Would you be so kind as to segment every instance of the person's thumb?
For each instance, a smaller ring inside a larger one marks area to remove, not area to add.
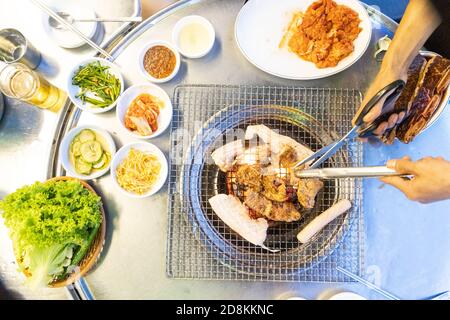
[[[414,162],[412,162],[410,158],[404,157],[406,158],[401,159],[397,159],[389,160],[387,163],[387,167],[393,169],[399,173],[404,174],[417,174],[416,165]]]
[[[409,194],[410,189],[410,185],[411,181],[400,177],[384,177],[379,179],[381,180],[381,181],[394,187],[398,189],[407,195]]]

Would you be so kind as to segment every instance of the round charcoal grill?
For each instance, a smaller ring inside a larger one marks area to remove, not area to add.
[[[314,208],[303,213],[301,220],[289,223],[280,222],[269,227],[265,244],[268,248],[280,250],[275,253],[263,249],[248,242],[228,227],[213,211],[207,200],[218,193],[230,194],[227,185],[227,174],[220,171],[213,161],[210,155],[219,146],[238,138],[243,139],[246,127],[250,125],[263,124],[283,135],[288,136],[315,150],[335,140],[320,124],[308,115],[296,109],[282,106],[247,106],[233,105],[215,114],[200,130],[190,146],[183,167],[181,189],[181,201],[187,202],[187,219],[201,242],[220,262],[238,271],[262,276],[268,273],[301,272],[313,266],[333,251],[342,240],[354,217],[351,211],[334,220],[306,244],[299,243],[295,235],[316,216],[331,206],[341,198],[353,199],[354,181],[349,179],[323,181],[325,185],[316,198],[316,204]],[[350,166],[348,156],[344,151],[340,151],[324,165],[327,166]]]

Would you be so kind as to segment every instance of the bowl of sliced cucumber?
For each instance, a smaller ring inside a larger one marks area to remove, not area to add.
[[[95,179],[107,173],[110,167],[111,160],[116,151],[116,147],[114,141],[109,133],[105,130],[101,128],[93,126],[79,126],[69,131],[62,141],[59,154],[62,165],[67,172],[67,175],[86,180]]]

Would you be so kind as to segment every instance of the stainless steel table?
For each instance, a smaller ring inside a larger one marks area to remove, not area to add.
[[[98,264],[86,278],[96,298],[101,299],[194,299],[198,298],[211,299],[273,299],[288,292],[311,299],[323,296],[324,291],[352,290],[374,299],[383,297],[355,283],[347,284],[199,281],[168,279],[165,274],[165,258],[167,218],[167,186],[151,198],[140,200],[126,198],[111,185],[110,175],[93,182],[104,198],[108,213],[108,233],[105,248]],[[364,204],[366,232],[366,274],[368,279],[397,295],[404,298],[421,298],[446,290],[450,285],[447,268],[450,260],[449,240],[450,236],[449,201],[426,206],[407,201],[399,192],[387,187],[382,188],[377,179],[364,182]],[[171,95],[175,86],[181,83],[200,84],[243,84],[314,87],[356,88],[365,91],[380,65],[373,59],[374,45],[377,39],[387,34],[391,36],[397,25],[381,13],[370,10],[374,29],[370,46],[365,55],[349,69],[335,76],[313,81],[293,81],[276,78],[253,67],[240,53],[234,41],[234,20],[243,3],[243,0],[204,0],[200,1],[182,1],[150,18],[125,36],[112,51],[123,71],[127,84],[145,82],[138,71],[137,56],[140,48],[147,42],[153,39],[170,40],[172,25],[181,17],[191,14],[200,14],[209,19],[216,28],[217,40],[214,50],[203,59],[194,60],[184,59],[179,73],[176,78],[161,86]],[[450,134],[449,115],[447,110],[440,120],[409,146],[397,143],[392,146],[365,147],[365,165],[380,165],[390,158],[408,154],[414,157],[439,154],[450,159],[450,146],[435,142],[442,141]],[[44,160],[30,161],[31,154],[44,158],[44,153],[32,149],[33,143],[43,134],[38,125],[26,122],[22,125],[30,129],[30,135],[25,135],[19,130],[4,131],[0,128],[0,142],[8,140],[8,149],[0,151],[1,160],[8,156],[8,170],[36,164],[43,180],[46,175],[61,174],[61,169],[57,162],[53,162],[51,154],[48,166],[43,166]],[[94,124],[102,126],[111,132],[119,146],[132,140],[117,127],[114,112],[96,115],[69,111],[61,114],[58,120],[63,129],[56,132],[55,141],[59,139],[67,129],[77,124]],[[169,148],[169,132],[151,141],[167,153]],[[7,287],[22,292],[22,288],[12,280],[13,274],[8,272],[4,281]],[[24,177],[19,181],[9,172],[9,182],[15,186],[35,180]],[[9,248],[4,236],[1,240],[1,252]],[[11,191],[11,187],[5,188],[6,183],[1,183],[0,192]],[[27,154],[20,156],[21,146],[26,146]],[[6,140],[1,134],[13,135]],[[30,293],[24,291],[23,297],[28,297]],[[0,268],[0,274],[3,278],[5,274]],[[34,113],[41,113],[34,109],[29,109]],[[13,155],[17,155],[15,166]]]

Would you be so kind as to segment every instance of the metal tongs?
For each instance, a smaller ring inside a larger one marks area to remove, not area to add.
[[[296,175],[300,175],[302,171],[300,168],[309,163],[308,169],[314,169],[319,167],[324,162],[331,157],[347,142],[357,137],[365,138],[373,135],[373,131],[377,128],[383,118],[380,117],[373,122],[368,124],[363,121],[364,117],[376,106],[379,101],[385,98],[383,109],[398,97],[405,85],[404,80],[396,80],[379,91],[363,108],[356,118],[354,127],[339,140],[328,145],[315,152],[315,153],[295,164],[293,168]]]

